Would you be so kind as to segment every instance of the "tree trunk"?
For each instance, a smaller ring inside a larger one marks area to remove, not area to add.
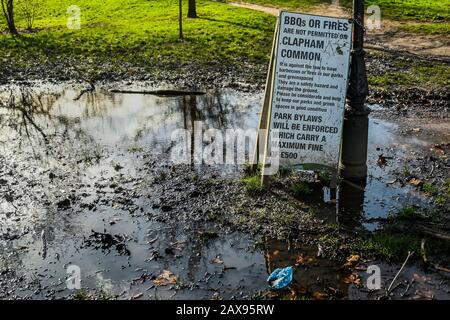
[[[14,16],[13,4],[13,0],[1,0],[2,8],[5,18],[6,19],[9,31],[12,35],[18,35],[18,32],[15,25]]]
[[[196,0],[189,0],[188,3],[188,13],[187,17],[190,18],[195,18],[197,17],[196,10]]]

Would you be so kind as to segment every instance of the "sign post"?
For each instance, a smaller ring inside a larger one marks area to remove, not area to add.
[[[370,108],[365,105],[366,98],[368,94],[368,86],[365,61],[365,53],[363,48],[364,40],[364,4],[363,0],[354,0],[354,12],[355,30],[353,36],[353,46],[349,89],[347,95],[347,106],[344,123],[343,140],[343,146],[341,154],[340,173],[341,177],[350,180],[364,182],[367,175],[367,157],[368,135],[369,124],[368,117],[370,113]]]
[[[265,104],[260,120],[260,129],[268,129],[264,143],[263,173],[262,184],[268,184],[267,168],[271,166],[267,159],[278,159],[277,164],[292,167],[299,166],[303,169],[307,167],[324,167],[332,170],[334,176],[338,169],[349,67],[353,22],[348,19],[310,15],[281,11],[278,22],[270,68],[266,87]]]

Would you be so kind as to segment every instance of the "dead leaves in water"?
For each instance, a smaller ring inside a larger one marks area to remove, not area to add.
[[[431,150],[433,150],[438,154],[442,156],[446,154],[446,153],[450,151],[450,143],[443,143],[439,144],[433,144]]]
[[[313,257],[308,256],[304,257],[303,254],[300,254],[300,255],[296,257],[296,265],[311,265],[315,263],[316,261],[317,260]]]
[[[387,165],[387,158],[382,154],[381,153],[378,157],[378,158],[377,162],[378,166],[382,167]]]
[[[351,255],[346,259],[346,263],[343,266],[343,267],[348,268],[354,268],[358,263],[360,259],[360,256],[358,255]]]
[[[153,283],[158,286],[162,286],[173,285],[177,283],[178,279],[171,271],[167,270],[163,270],[163,273],[158,276],[154,281],[153,279]]]
[[[329,299],[329,295],[323,292],[321,292],[317,291],[313,293],[312,297],[317,300],[325,300]]]
[[[415,295],[413,297],[414,300],[430,300],[434,299],[434,294],[431,290],[423,291],[417,290],[415,293]]]
[[[358,287],[362,285],[362,281],[359,275],[355,273],[353,273],[343,279],[343,282],[347,284],[353,284]]]
[[[211,263],[214,264],[222,264],[224,263],[223,259],[222,261],[218,255],[217,257],[212,260]]]
[[[423,185],[423,181],[419,179],[415,178],[411,178],[408,182],[412,185],[418,187]]]

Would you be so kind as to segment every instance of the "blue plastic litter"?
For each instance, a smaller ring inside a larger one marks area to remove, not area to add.
[[[267,280],[273,289],[282,289],[289,285],[292,282],[293,278],[293,267],[287,267],[282,269],[280,268],[275,269],[270,275]]]

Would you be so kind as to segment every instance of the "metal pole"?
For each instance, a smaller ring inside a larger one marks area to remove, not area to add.
[[[364,179],[367,175],[367,165],[368,125],[368,116],[371,110],[365,104],[368,93],[368,86],[365,62],[364,58],[365,54],[363,47],[364,43],[364,0],[354,0],[354,22],[353,45],[350,74],[349,85],[347,93],[347,103],[344,122],[342,148],[340,166],[340,172],[341,176],[347,179],[359,180]]]
[[[182,0],[179,0],[179,39],[182,40],[183,40],[182,22]]]

